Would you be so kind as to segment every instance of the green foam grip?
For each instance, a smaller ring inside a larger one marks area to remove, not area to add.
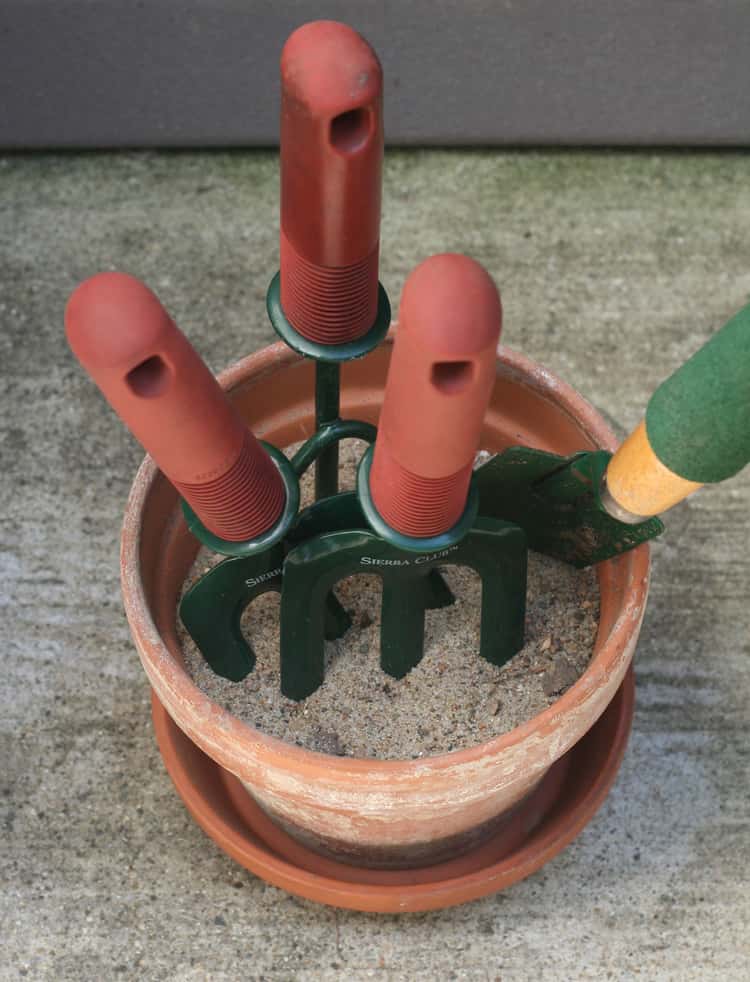
[[[723,326],[710,340],[658,388],[650,400],[646,415],[646,430],[652,449],[665,466],[684,479],[698,483],[716,483],[734,475],[750,461],[750,304]]]

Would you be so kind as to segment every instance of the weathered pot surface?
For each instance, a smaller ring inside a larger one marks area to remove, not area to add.
[[[647,545],[598,566],[602,610],[594,654],[586,672],[553,706],[518,728],[471,748],[414,760],[388,761],[328,756],[279,741],[242,722],[205,696],[186,673],[176,632],[176,601],[198,546],[186,528],[175,491],[147,457],[138,472],[127,505],[122,536],[121,567],[124,602],[134,640],[155,693],[175,722],[198,747],[244,783],[257,802],[282,828],[321,853],[360,865],[395,867],[431,864],[468,850],[492,832],[514,806],[537,785],[552,764],[587,732],[614,697],[631,661],[643,617],[648,590],[649,554]],[[481,442],[483,447],[496,452],[509,445],[524,444],[565,454],[598,447],[613,449],[616,439],[598,413],[568,386],[521,355],[500,348],[496,383]],[[280,343],[247,357],[223,374],[221,381],[258,436],[282,447],[305,438],[313,431],[313,366]],[[342,366],[342,415],[377,422],[390,352],[390,340],[366,358]]]

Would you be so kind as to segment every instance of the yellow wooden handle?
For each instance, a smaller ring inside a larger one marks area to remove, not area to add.
[[[678,503],[703,485],[682,478],[664,465],[655,454],[649,441],[644,419],[616,452],[610,461],[606,474],[606,490],[617,506],[634,518],[646,518],[660,514]]]

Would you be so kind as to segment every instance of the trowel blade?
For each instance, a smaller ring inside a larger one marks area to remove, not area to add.
[[[652,518],[634,525],[621,522],[608,515],[601,502],[599,491],[602,479],[611,455],[605,451],[586,451],[567,457],[526,447],[513,447],[492,458],[476,470],[474,477],[480,496],[479,514],[516,523],[526,531],[529,548],[582,568],[623,553],[661,534],[664,528],[660,519]]]

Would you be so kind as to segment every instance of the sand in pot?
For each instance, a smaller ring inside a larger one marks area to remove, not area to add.
[[[598,583],[593,570],[579,570],[531,552],[529,559],[525,647],[500,669],[479,657],[480,578],[467,568],[445,567],[442,573],[457,599],[452,606],[426,613],[425,654],[420,664],[401,680],[391,679],[379,667],[380,581],[376,576],[359,575],[340,582],[335,593],[355,621],[342,640],[327,643],[325,684],[300,704],[284,698],[279,689],[279,599],[274,593],[256,599],[243,616],[243,629],[258,658],[253,673],[237,684],[215,675],[177,620],[187,671],[205,694],[239,718],[266,733],[306,748],[331,754],[386,759],[406,759],[452,751],[480,743],[520,725],[548,707],[584,673],[593,651],[599,613]],[[341,447],[341,489],[351,489],[362,445],[354,441]],[[185,583],[185,590],[220,558],[201,549]],[[312,479],[309,473],[302,481],[303,501],[311,501]]]

